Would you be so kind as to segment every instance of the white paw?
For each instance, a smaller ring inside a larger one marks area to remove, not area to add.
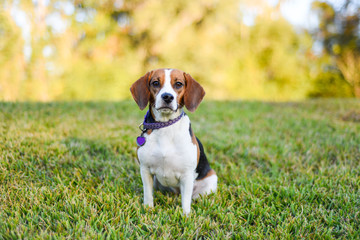
[[[183,209],[183,214],[187,216],[190,214],[190,208],[188,209]]]
[[[145,203],[144,201],[144,205],[147,207],[152,207],[150,208],[154,207],[154,206],[153,202],[149,202]]]

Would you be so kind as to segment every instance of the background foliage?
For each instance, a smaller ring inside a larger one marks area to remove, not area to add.
[[[185,1],[147,0],[86,0],[82,1],[64,0],[28,0],[24,1],[4,0],[0,5],[0,99],[8,101],[19,100],[109,100],[122,99],[130,97],[128,89],[131,84],[148,70],[160,67],[171,67],[185,70],[205,86],[209,98],[224,99],[252,98],[270,100],[296,100],[308,97],[360,97],[360,48],[359,27],[360,5],[356,0],[343,0],[336,7],[325,1],[314,1],[312,6],[319,23],[310,30],[294,28],[281,14],[280,7],[284,0],[271,5],[265,0]],[[244,16],[250,12],[255,12],[252,24],[244,24]],[[25,19],[26,25],[19,24],[19,15]]]

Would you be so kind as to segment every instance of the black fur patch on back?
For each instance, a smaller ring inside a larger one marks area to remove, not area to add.
[[[205,154],[203,146],[199,139],[196,136],[196,139],[198,143],[200,152],[199,161],[198,165],[197,166],[196,171],[198,174],[196,180],[200,180],[204,178],[208,173],[211,169],[209,163]]]

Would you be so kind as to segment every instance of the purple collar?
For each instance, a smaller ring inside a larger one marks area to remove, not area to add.
[[[140,130],[145,131],[143,130],[152,129],[160,129],[166,127],[167,127],[174,124],[180,120],[185,114],[184,111],[176,118],[168,121],[169,122],[161,122],[147,123],[146,120],[149,116],[150,112],[148,110],[145,116],[143,123],[139,125]]]

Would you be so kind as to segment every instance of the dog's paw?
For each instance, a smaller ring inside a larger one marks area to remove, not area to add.
[[[183,209],[183,213],[185,216],[189,216],[190,214],[190,208],[188,209]]]
[[[147,207],[153,208],[154,206],[153,202],[149,202],[151,203],[145,203],[143,204]]]

